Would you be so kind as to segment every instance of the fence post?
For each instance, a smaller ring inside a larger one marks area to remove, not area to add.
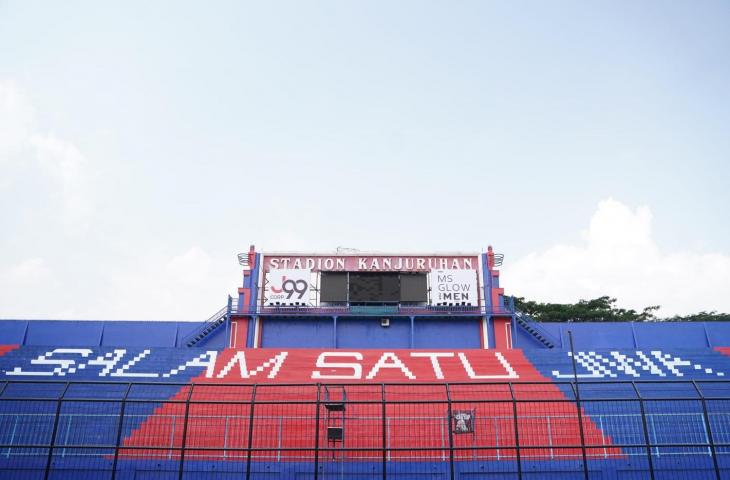
[[[184,469],[184,461],[186,445],[187,429],[188,431],[189,413],[190,401],[194,388],[194,384],[190,382],[188,394],[186,398],[183,428],[181,443],[180,457],[178,477],[181,480],[183,479]]]
[[[576,400],[576,404],[577,416],[579,427],[579,432],[581,448],[581,452],[583,465],[584,477],[585,480],[589,480],[589,474],[587,462],[587,456],[585,444],[585,437],[583,424],[582,409],[579,390],[577,382],[572,382],[571,386],[575,395]]]
[[[450,390],[450,386],[448,382],[445,385],[446,390],[447,404],[448,426],[449,452],[450,474],[450,479],[453,480],[455,479],[454,452],[453,435],[452,423],[453,415],[451,397]]]
[[[513,406],[513,422],[515,445],[516,458],[517,468],[518,480],[522,480],[522,472],[521,455],[519,439],[518,419],[517,408],[517,401],[515,396],[512,382],[509,382],[508,384]]]
[[[246,476],[246,480],[250,479],[251,472],[252,448],[253,435],[254,417],[254,410],[257,387],[255,383],[252,388],[250,407],[249,424],[248,434],[247,457]]]
[[[572,385],[576,401],[577,416],[579,427],[579,431],[581,446],[581,451],[583,464],[584,478],[585,480],[589,480],[589,473],[588,469],[584,430],[582,418],[582,413],[579,387],[575,354],[573,340],[572,331],[569,330],[568,333],[574,381]]]
[[[700,397],[703,410],[703,415],[707,430],[708,439],[714,467],[716,479],[720,480],[721,476],[717,456],[713,433],[711,427],[705,398],[695,380],[692,380],[692,384]]]
[[[381,382],[381,415],[382,443],[382,479],[385,480],[387,477],[387,431],[386,408],[386,399],[385,384]]]
[[[230,328],[231,322],[232,306],[233,298],[228,294],[227,307],[225,322],[225,344],[227,347],[231,347]]]
[[[123,426],[123,421],[125,412],[126,402],[128,396],[132,385],[130,381],[127,386],[127,388],[121,402],[119,420],[116,436],[114,457],[113,459],[111,480],[115,480],[116,476],[116,469],[118,461],[119,449],[120,445]]]
[[[652,455],[651,452],[651,446],[647,422],[645,410],[644,401],[642,396],[634,381],[631,382],[631,383],[639,402],[641,418],[642,418],[642,426],[645,439],[645,446],[649,468],[650,478],[652,480],[655,478]]]
[[[315,438],[314,453],[315,457],[314,462],[314,479],[317,480],[319,475],[319,448],[320,426],[320,416],[321,394],[321,383],[316,383],[317,387],[315,420]]]
[[[61,394],[58,398],[51,438],[49,445],[49,450],[47,458],[45,471],[44,475],[44,479],[48,480],[50,473],[50,471],[55,442],[57,434],[58,426],[63,399],[70,385],[70,382],[66,382],[65,386]]]

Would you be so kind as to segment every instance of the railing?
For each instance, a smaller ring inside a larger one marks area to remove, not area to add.
[[[343,315],[366,316],[472,316],[495,315],[512,315],[515,311],[509,307],[497,306],[492,307],[455,305],[448,306],[426,305],[344,305],[340,306],[258,306],[255,311],[243,305],[234,314],[253,314],[273,316],[334,316]]]
[[[331,440],[323,384],[276,385],[61,382],[12,381],[0,384],[0,478],[130,478],[136,475],[146,478],[216,478],[223,473],[241,477],[296,478],[383,478],[404,475],[454,479],[475,473],[504,475],[521,479],[525,472],[574,472],[588,476],[590,471],[601,470],[609,478],[622,468],[652,477],[669,473],[687,478],[720,478],[722,466],[730,465],[730,381],[667,382],[542,382],[422,384],[337,384],[345,390],[343,431],[340,440]],[[581,417],[574,392],[580,388]]]
[[[215,330],[227,323],[232,312],[234,312],[237,308],[237,300],[236,300],[229,296],[227,304],[207,319],[197,329],[183,337],[182,342],[183,345],[190,347],[202,341]]]
[[[697,455],[712,456],[702,413],[647,414],[646,418],[649,425],[671,421],[682,425],[684,431],[674,432],[674,436],[699,435],[702,445],[708,446],[700,451],[663,451],[662,447],[673,438],[664,438],[652,427],[651,436],[657,444],[652,444],[652,452],[656,457],[676,455]],[[75,422],[97,419],[101,422],[111,419],[117,421],[119,416],[111,414],[61,414],[58,421],[60,436],[55,445],[60,457],[89,456],[87,452],[74,452],[79,446],[69,438]],[[29,448],[20,442],[14,442],[19,425],[38,423],[52,423],[53,414],[27,413],[20,414],[0,413],[0,425],[7,423],[13,426],[9,442],[3,445],[0,457],[36,455],[21,450]],[[569,423],[574,418],[566,415],[554,415],[536,416],[524,415],[519,418],[527,423],[545,422],[548,443],[543,447],[549,450],[548,458],[552,459],[564,457],[573,458],[575,454],[560,454],[566,448],[553,440],[564,430],[559,425]],[[516,457],[513,443],[501,443],[499,435],[500,426],[511,425],[513,416],[489,416],[476,419],[475,430],[485,429],[495,431],[494,453],[483,458],[512,459]],[[228,426],[248,422],[248,417],[244,415],[188,415],[188,421],[192,423],[221,423],[225,426],[222,438],[224,445],[236,440]],[[439,440],[434,448],[441,452],[441,460],[446,460],[448,445],[446,433],[449,427],[448,418],[415,415],[398,419],[409,423],[425,423],[437,425],[440,433]],[[167,459],[179,458],[175,438],[176,431],[185,419],[184,415],[158,415],[159,419],[166,419],[172,427],[168,441],[155,447],[167,452]],[[600,414],[591,416],[592,420],[602,426],[614,424],[641,426],[641,416],[637,414]],[[305,420],[310,416],[281,416],[256,416],[257,421],[277,425],[275,440],[277,445],[282,445],[285,441],[283,426],[289,423]],[[225,447],[212,451],[186,454],[187,458],[219,459],[246,458],[246,451],[229,451]],[[379,459],[379,452],[361,452],[362,454],[348,455],[349,450],[342,448],[341,460]],[[730,418],[730,413],[710,413],[709,418],[711,424],[726,424]],[[612,458],[617,455],[607,452],[613,445],[602,437],[602,451],[592,457]],[[347,421],[376,423],[381,418],[377,416],[348,416]],[[392,418],[386,418],[386,444],[390,447],[392,440]],[[256,458],[282,460],[281,450],[269,453],[265,452]],[[477,436],[471,438],[471,458],[479,459]],[[126,415],[125,419],[143,421],[148,415]],[[311,456],[295,456],[287,457],[291,460],[309,460]],[[638,429],[630,433],[640,442],[641,433]],[[625,456],[643,456],[641,452],[624,452]],[[16,444],[23,446],[17,451],[13,450]],[[729,451],[717,453],[721,455],[730,455]],[[133,451],[124,457],[135,457]],[[542,459],[546,456],[542,453],[535,457]],[[529,458],[529,454],[522,453],[522,458]],[[725,432],[722,438],[730,438]],[[393,459],[389,450],[388,459]],[[145,458],[146,453],[139,456]]]
[[[561,340],[552,334],[537,321],[528,315],[524,313],[516,311],[515,314],[515,319],[520,326],[542,343],[549,348],[554,348],[561,345]]]

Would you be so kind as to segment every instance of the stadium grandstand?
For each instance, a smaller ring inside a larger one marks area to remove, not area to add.
[[[342,251],[335,253],[259,253],[253,247],[239,257],[243,275],[238,293],[205,322],[0,320],[0,478],[25,480],[312,479],[711,479],[730,478],[730,324],[724,323],[560,323],[538,322],[521,312],[500,285],[501,256],[490,249],[479,253],[389,254]]]

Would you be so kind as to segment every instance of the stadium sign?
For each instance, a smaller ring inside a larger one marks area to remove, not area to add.
[[[478,256],[411,256],[367,255],[360,256],[350,255],[344,256],[295,255],[265,255],[263,262],[265,271],[280,269],[307,269],[315,272],[320,271],[346,271],[350,272],[387,271],[399,272],[414,271],[425,272],[438,269],[476,270],[478,264]]]
[[[170,349],[161,349],[55,348],[15,366],[11,364],[3,369],[2,376],[16,378],[62,377],[70,380],[75,377],[113,380],[152,379],[186,381],[193,376],[195,382],[205,383],[228,382],[245,383],[390,382],[505,382],[525,380],[545,380],[518,350],[392,350],[232,349],[190,352],[173,363],[164,360],[170,353]],[[612,351],[608,352],[577,352],[578,378],[604,379],[665,378],[705,378],[724,377],[724,372],[703,366],[698,362],[665,351]],[[571,379],[575,377],[569,369],[570,362],[565,356],[558,370],[553,370],[552,377],[560,379]]]
[[[513,353],[489,350],[436,351],[414,350],[394,350],[390,351],[368,350],[357,351],[298,349],[285,350],[267,349],[228,349],[223,352],[211,350],[196,354],[183,363],[169,370],[161,371],[151,348],[136,352],[118,349],[105,353],[86,348],[58,348],[46,352],[30,361],[30,365],[17,366],[5,372],[6,377],[72,377],[81,373],[111,380],[128,379],[161,379],[178,378],[185,372],[199,374],[196,382],[219,381],[251,383],[342,381],[382,382],[387,381],[509,381],[521,378],[508,358]]]
[[[265,294],[264,298],[266,306],[294,305],[307,305],[309,302],[310,282],[311,274],[309,269],[273,269],[266,273]]]
[[[437,270],[430,272],[431,298],[431,303],[435,305],[456,305],[477,306],[479,299],[476,272],[468,270]]]

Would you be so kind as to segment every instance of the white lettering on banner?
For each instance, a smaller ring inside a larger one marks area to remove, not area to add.
[[[662,363],[670,372],[677,376],[683,376],[684,374],[679,371],[676,367],[678,366],[691,367],[691,362],[683,360],[678,357],[673,357],[669,354],[664,354],[659,351],[651,351],[652,355],[656,357],[658,361]],[[705,373],[712,373],[712,369],[710,368],[705,369]],[[698,369],[702,369],[701,364]],[[721,376],[723,375],[717,374]]]
[[[309,256],[272,256],[264,255],[264,270],[269,271],[279,269],[308,269],[314,271],[430,271],[437,269],[474,270],[474,261],[478,258],[475,256],[423,256],[419,257],[407,256],[392,256],[376,255],[354,256],[321,256],[317,255]]]
[[[159,377],[159,373],[150,373],[132,372],[128,372],[129,369],[144,358],[151,353],[152,350],[146,349],[132,359],[123,366],[110,374],[113,377],[129,377],[150,378],[154,378]]]
[[[74,367],[76,364],[75,360],[69,359],[49,359],[56,354],[73,354],[86,358],[94,352],[89,349],[76,349],[58,348],[46,353],[29,362],[34,365],[57,365],[52,371],[23,371],[20,367],[16,367],[11,371],[7,372],[6,375],[44,376],[64,376],[68,373],[75,373],[78,368],[83,369],[86,365],[82,364],[78,367]]]
[[[269,359],[253,370],[248,370],[245,355],[245,351],[238,351],[226,365],[221,370],[215,378],[224,378],[236,364],[238,364],[241,378],[250,378],[262,372],[267,368],[271,369],[266,377],[270,379],[275,378],[289,353],[285,351],[280,353]],[[206,374],[206,378],[212,378],[213,373],[210,369]]]
[[[519,378],[519,376],[502,354],[498,352],[494,352],[495,356],[507,373],[506,375],[477,375],[466,356],[463,352],[459,352],[458,355],[470,379],[512,379]]]
[[[187,362],[183,365],[179,366],[167,373],[162,374],[162,377],[167,378],[171,376],[176,375],[180,372],[184,371],[189,367],[206,367],[206,377],[210,378],[213,374],[217,357],[217,351],[208,351]]]
[[[609,362],[609,366],[613,366],[615,365],[618,370],[634,377],[640,377],[640,373],[633,367],[635,367],[659,376],[666,376],[664,372],[660,369],[642,352],[635,352],[639,360],[617,352],[610,352],[611,355],[617,362]]]
[[[94,360],[90,360],[87,365],[95,365],[104,366],[104,367],[99,374],[99,376],[106,376],[114,369],[116,365],[123,357],[126,353],[126,349],[115,349],[112,353],[107,353],[103,356],[99,356]]]
[[[180,360],[169,363],[170,351],[116,349],[102,353],[87,348],[59,348],[46,351],[34,358],[24,359],[22,366],[6,365],[13,359],[8,355],[0,357],[1,368],[0,375],[35,377],[67,377],[85,372],[84,377],[95,375],[102,378],[173,378],[193,369],[210,379],[282,379],[287,381],[328,380],[367,380],[382,381],[383,377],[414,381],[513,380],[521,377],[508,360],[509,356],[493,350],[435,351],[340,351],[304,350],[300,352],[249,350],[233,350],[223,362],[220,352],[176,350],[175,356]],[[613,351],[575,352],[578,379],[614,379],[620,377],[632,379],[651,377],[689,377],[693,375],[724,377],[724,373],[672,354],[659,351]],[[552,370],[552,378],[573,379],[568,356],[563,370]],[[714,353],[718,361],[729,362],[726,358]],[[383,376],[383,369],[389,369],[391,373]]]
[[[438,358],[450,358],[454,356],[454,352],[412,352],[409,356],[416,358],[429,358],[431,362],[435,375],[437,379],[444,379],[444,377]]]
[[[575,363],[590,373],[562,373],[558,370],[551,371],[555,378],[570,379],[575,377],[592,379],[617,378],[620,373],[636,378],[646,375],[665,377],[669,374],[679,377],[685,376],[677,367],[687,367],[692,370],[723,377],[724,373],[715,371],[711,368],[705,368],[700,364],[694,364],[677,356],[666,354],[661,351],[651,351],[652,356],[668,371],[665,371],[642,351],[635,351],[633,357],[618,351],[609,351],[610,359],[595,351],[583,352],[575,352]],[[572,356],[570,351],[567,356]]]
[[[407,368],[394,352],[384,352],[380,358],[370,371],[366,377],[366,379],[373,379],[382,368],[399,368],[406,377],[412,380],[416,380],[416,376]]]
[[[349,357],[359,361],[363,361],[363,355],[359,352],[322,352],[318,357],[316,361],[316,367],[320,368],[339,369],[337,368],[352,369],[352,374],[346,375],[324,374],[319,370],[313,370],[311,377],[313,379],[348,379],[357,380],[362,377],[362,366],[358,363],[328,362],[326,357]]]

